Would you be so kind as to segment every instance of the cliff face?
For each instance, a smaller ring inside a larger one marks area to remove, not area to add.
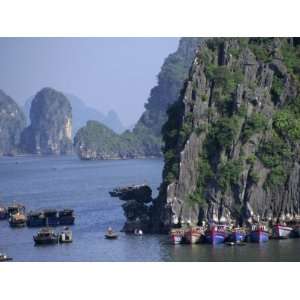
[[[14,100],[7,95],[0,89],[0,155],[13,155],[17,153],[20,139],[21,133],[24,128],[26,124],[25,117],[23,113]]]
[[[32,102],[30,113],[31,124],[23,131],[21,139],[21,147],[24,152],[35,154],[66,154],[72,152],[72,111],[71,106],[67,98],[62,93],[50,88],[45,88],[37,93]]]
[[[162,143],[161,136],[161,129],[167,118],[166,111],[169,105],[175,102],[178,97],[184,81],[188,75],[189,68],[194,58],[196,49],[203,39],[201,38],[181,38],[177,51],[169,56],[165,61],[158,76],[158,84],[151,91],[147,104],[145,104],[145,111],[136,125],[132,132],[126,131],[119,136],[118,142],[111,149],[111,153],[107,152],[106,144],[112,144],[108,141],[104,141],[102,137],[104,148],[101,148],[100,142],[97,148],[99,153],[91,156],[98,159],[109,158],[124,158],[124,153],[123,149],[126,149],[125,154],[125,158],[153,157],[162,155],[161,150]],[[89,159],[90,155],[84,155],[88,152],[93,151],[96,141],[86,140],[85,145],[86,151],[79,152],[81,159]],[[115,153],[122,153],[122,156],[117,157]],[[105,157],[101,153],[106,153]]]
[[[208,40],[199,48],[180,98],[168,111],[168,120],[163,128],[165,146],[164,151],[165,164],[159,198],[155,202],[153,221],[154,231],[163,231],[175,225],[188,223],[199,224],[203,221],[232,221],[240,223],[250,223],[259,219],[274,220],[291,218],[300,213],[300,87],[300,49],[297,44],[297,39],[287,38],[217,38]]]

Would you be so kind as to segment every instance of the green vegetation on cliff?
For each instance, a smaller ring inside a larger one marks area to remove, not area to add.
[[[292,202],[300,197],[298,182],[300,176],[298,156],[300,152],[300,56],[299,38],[214,38],[208,40],[199,50],[181,96],[168,110],[168,119],[163,127],[164,153],[165,163],[163,175],[162,195],[166,194],[168,201],[167,206],[172,208],[166,214],[176,215],[176,219],[188,218],[196,224],[200,215],[206,220],[215,216],[235,216],[239,221],[250,217],[249,207],[254,207],[254,215],[278,217],[286,213],[299,213]],[[194,203],[190,209],[188,203]]]

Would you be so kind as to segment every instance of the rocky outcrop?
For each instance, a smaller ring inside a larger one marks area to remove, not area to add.
[[[67,154],[72,152],[72,111],[71,106],[67,98],[62,93],[50,88],[45,88],[37,93],[32,102],[30,113],[30,118],[31,124],[23,131],[21,139],[21,148],[25,153],[38,154]]]
[[[23,113],[14,100],[3,92],[4,91],[0,90],[0,155],[13,155],[18,153],[18,148],[20,140],[21,133],[25,126],[26,126],[25,117]]]
[[[164,152],[165,164],[160,194],[154,203],[151,217],[154,231],[166,231],[171,227],[186,224],[199,224],[203,221],[225,221],[243,224],[263,219],[276,222],[282,219],[294,218],[300,214],[300,159],[300,94],[299,48],[293,43],[293,39],[279,38],[218,38],[207,40],[198,50],[183,91],[179,99],[168,111],[168,120],[162,129],[165,143]]]
[[[117,197],[121,200],[125,202],[122,206],[126,220],[122,231],[129,233],[133,233],[135,230],[140,229],[148,233],[151,229],[151,218],[152,196],[152,192],[151,188],[147,185],[135,185],[133,186],[128,186],[114,189],[110,194],[113,197]]]

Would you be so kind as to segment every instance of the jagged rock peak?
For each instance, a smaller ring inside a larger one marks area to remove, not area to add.
[[[24,152],[36,154],[66,154],[72,152],[72,109],[69,100],[65,97],[63,93],[57,91],[51,88],[44,88],[37,93],[32,101],[30,112],[30,119],[31,123],[30,126],[25,129],[22,135],[21,144]]]
[[[10,97],[2,90],[0,90],[0,155],[13,155],[18,153],[18,149],[21,133],[24,128],[26,124],[25,117],[23,113],[15,101]]]

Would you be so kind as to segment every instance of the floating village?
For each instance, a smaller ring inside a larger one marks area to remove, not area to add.
[[[300,219],[293,218],[275,221],[262,220],[250,225],[241,227],[235,224],[230,224],[224,219],[206,224],[204,222],[199,226],[194,226],[188,223],[184,225],[179,225],[169,230],[168,241],[169,245],[188,244],[202,244],[204,243],[213,245],[224,244],[227,246],[244,246],[248,243],[265,243],[272,239],[277,239],[300,238]],[[11,228],[22,228],[27,227],[40,228],[33,237],[33,243],[35,246],[44,245],[53,245],[73,242],[72,232],[68,226],[75,225],[75,217],[73,209],[64,209],[60,210],[54,209],[45,209],[37,211],[30,211],[26,214],[26,209],[24,205],[17,203],[13,203],[6,207],[0,204],[0,221],[8,221]],[[116,197],[124,201],[130,200],[147,192],[148,197],[151,190],[146,184],[141,185],[134,185],[116,188],[109,192],[112,197]],[[133,234],[141,237],[144,233],[142,226],[137,225],[127,230],[124,226],[123,231],[128,234]],[[118,234],[109,226],[103,238],[110,240],[114,240],[118,238]],[[13,258],[4,253],[0,253],[0,262],[11,261]],[[63,229],[58,233],[54,228],[62,225]]]

